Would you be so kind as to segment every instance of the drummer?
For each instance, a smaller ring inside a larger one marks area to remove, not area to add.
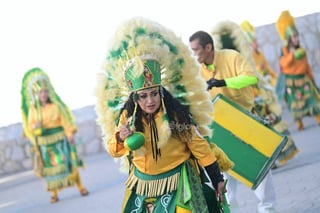
[[[208,33],[203,31],[198,31],[189,37],[189,44],[196,57],[201,66],[201,75],[207,82],[208,88],[212,99],[220,93],[238,104],[248,111],[252,112],[254,104],[254,100],[253,85],[258,84],[258,79],[251,64],[243,58],[243,56],[238,52],[234,50],[233,39],[223,34],[224,37],[219,40],[224,43],[221,45],[223,50],[215,50],[212,36]],[[259,212],[274,212],[275,194],[272,179],[271,171],[270,170],[266,176],[254,191],[259,201],[258,208]],[[238,212],[238,204],[236,200],[236,192],[238,180],[237,180],[227,173],[224,173],[225,177],[228,179],[227,190],[227,198],[229,202],[231,212]]]

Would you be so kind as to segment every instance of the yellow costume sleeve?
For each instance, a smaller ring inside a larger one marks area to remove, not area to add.
[[[114,157],[120,157],[124,155],[128,155],[129,154],[129,150],[126,149],[123,142],[118,141],[117,139],[117,135],[119,131],[117,127],[114,134],[110,140],[106,141],[105,142],[107,149],[107,150],[113,158]],[[126,120],[126,114],[125,112],[121,114],[119,122],[118,127],[125,124]]]
[[[67,137],[71,137],[70,136],[75,134],[78,130],[75,124],[71,123],[60,113],[59,112],[60,116],[61,126],[62,126]]]
[[[220,171],[225,172],[232,168],[234,165],[234,164],[225,153],[222,149],[217,146],[216,144],[212,143],[212,147],[211,148],[216,156]]]
[[[270,67],[265,58],[264,57],[264,61],[263,65],[264,69],[268,72],[271,77],[272,75],[272,78],[276,78],[277,77],[277,73]]]
[[[209,165],[215,162],[217,159],[214,153],[210,147],[209,143],[199,134],[197,130],[194,130],[195,133],[193,138],[192,141],[187,143],[188,148],[190,149],[193,155],[198,161],[199,165],[203,166],[204,167]]]
[[[35,107],[31,107],[29,111],[28,122],[28,126],[31,132],[33,132],[37,131],[34,127],[37,122],[40,121],[39,115],[37,114],[41,114],[42,128],[48,129],[53,128],[59,127],[63,127],[64,131],[67,136],[71,136],[77,132],[77,127],[73,124],[69,122],[68,121],[61,113],[56,105],[52,103],[45,105],[45,107],[41,107],[41,112],[37,112],[37,110]]]
[[[37,111],[35,107],[33,106],[32,105],[29,109],[28,116],[28,128],[30,132],[34,135],[39,135],[38,130],[40,129],[36,129],[35,126],[36,124],[39,120]],[[33,141],[33,139],[31,139],[29,140]]]
[[[264,73],[265,70],[272,78],[276,78],[277,76],[277,72],[272,69],[269,65],[267,60],[262,52],[253,52],[253,55],[252,55],[255,62],[256,68],[259,72]]]

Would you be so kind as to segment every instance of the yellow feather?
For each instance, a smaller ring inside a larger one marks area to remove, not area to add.
[[[286,40],[285,34],[288,27],[295,25],[295,20],[293,16],[292,16],[288,10],[284,10],[280,15],[276,23],[276,27],[279,34],[282,40]]]

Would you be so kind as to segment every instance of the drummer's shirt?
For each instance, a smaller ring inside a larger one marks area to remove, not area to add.
[[[144,153],[136,151],[132,152],[133,157],[132,162],[140,172],[151,175],[155,175],[170,171],[189,159],[192,154],[197,159],[200,166],[207,166],[213,163],[217,160],[207,141],[197,133],[193,126],[175,124],[170,122],[170,128],[192,128],[193,136],[192,140],[188,142],[179,140],[171,136],[167,142],[160,148],[161,154],[156,160],[153,156],[151,144],[150,129],[145,119],[143,119],[145,142],[144,146],[145,150]],[[109,141],[106,141],[106,146],[109,152],[112,157],[121,157],[129,154],[129,151],[123,142],[117,141],[117,137],[118,129]],[[161,128],[163,112],[161,109],[154,117],[159,134]],[[126,111],[120,115],[120,126],[126,123]],[[160,139],[164,135],[159,135]]]
[[[248,76],[257,77],[252,67],[241,55],[237,52],[233,50],[223,49],[225,50],[215,50],[213,63],[215,70],[209,70],[205,64],[201,64],[201,74],[203,78],[207,81],[213,77],[219,80],[225,79],[227,86],[223,87],[214,87],[209,91],[211,95],[212,100],[216,95],[221,94],[228,98],[229,98],[241,106],[250,111],[251,111],[254,105],[254,94],[252,86],[247,86],[237,89],[232,88],[228,88],[228,79],[241,76]]]

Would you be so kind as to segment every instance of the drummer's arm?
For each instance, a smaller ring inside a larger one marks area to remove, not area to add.
[[[240,89],[249,86],[254,85],[258,83],[258,78],[255,76],[249,76],[242,75],[238,76],[229,78],[225,78],[226,87],[234,89]]]

